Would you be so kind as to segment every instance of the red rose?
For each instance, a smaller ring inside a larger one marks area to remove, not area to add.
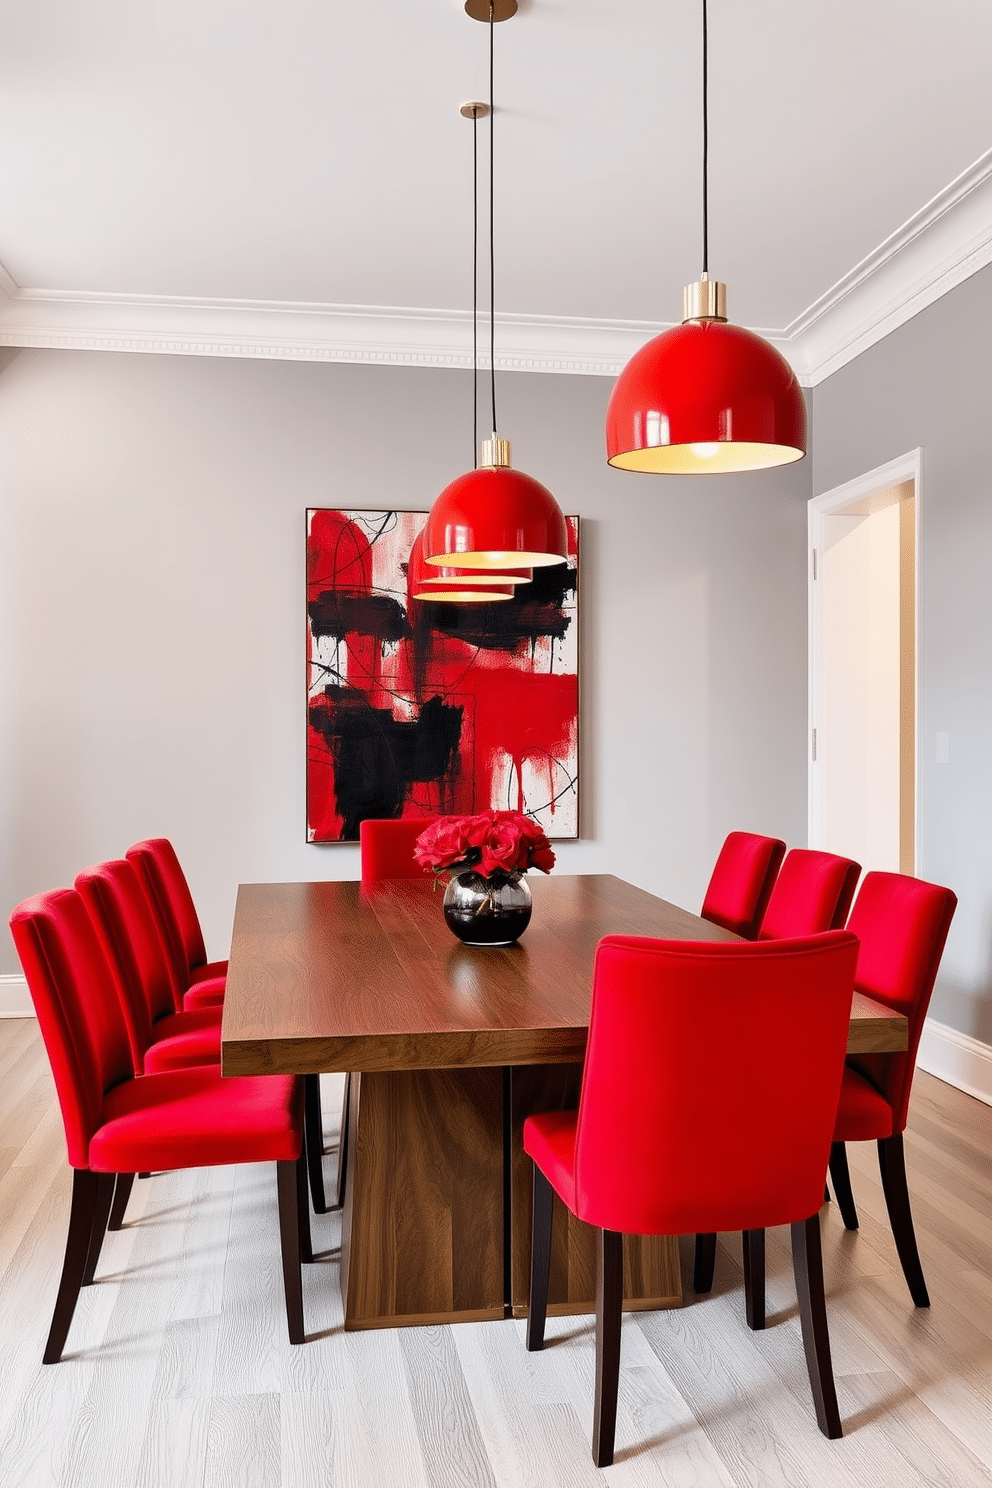
[[[414,850],[414,857],[419,866],[439,870],[459,862],[464,856],[469,846],[463,828],[465,818],[444,817],[432,824],[417,839]]]
[[[545,840],[545,845],[532,847],[529,856],[529,865],[547,874],[555,864],[556,856],[549,844]]]
[[[528,849],[519,828],[514,822],[503,819],[494,824],[482,846],[480,871],[487,875],[499,870],[507,873],[526,869],[528,860]]]

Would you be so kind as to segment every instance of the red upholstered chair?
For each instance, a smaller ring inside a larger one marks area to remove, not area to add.
[[[785,843],[777,839],[741,832],[731,832],[726,839],[714,867],[701,910],[701,916],[750,940],[756,937],[780,865],[785,854]]]
[[[807,939],[752,944],[680,942],[609,936],[596,949],[589,1035],[578,1111],[537,1114],[524,1122],[523,1145],[534,1161],[534,1196],[528,1349],[543,1347],[554,1191],[577,1217],[597,1227],[597,1357],[592,1457],[600,1467],[613,1461],[621,1327],[623,1233],[677,1234],[790,1224],[807,1365],[820,1429],[831,1438],[842,1435],[831,1368],[820,1252],[819,1217],[848,1034],[857,941],[845,931]],[[787,1030],[789,1057],[785,1060],[776,1029]]]
[[[135,1075],[220,1062],[221,1007],[176,1012],[173,985],[159,929],[134,864],[123,859],[89,867],[76,877],[75,886],[81,896],[115,980],[131,1048]]]
[[[760,925],[758,939],[799,937],[844,927],[861,871],[860,865],[851,860],[828,853],[804,849],[793,849],[787,855],[775,880]]]
[[[819,851],[793,849],[787,855],[773,884],[761,922],[758,940],[802,937],[840,928],[845,924],[861,869],[855,861]],[[746,1315],[749,1326],[756,1330],[763,1328],[765,1320],[764,1293],[764,1230],[758,1230],[742,1234],[743,1260],[746,1279]],[[694,1290],[707,1293],[712,1287],[717,1237],[715,1233],[697,1235],[695,1245]]]
[[[10,916],[11,929],[37,1013],[56,1085],[73,1175],[73,1192],[65,1257],[54,1314],[43,1357],[46,1364],[60,1360],[81,1286],[93,1280],[111,1207],[116,1174],[129,1181],[135,1172],[265,1161],[276,1161],[284,1289],[291,1343],[304,1341],[300,1260],[310,1254],[303,1142],[302,1088],[293,1076],[222,1078],[216,1066],[134,1076],[130,1042],[114,980],[80,895],[74,890],[59,890],[24,901]]]
[[[178,1006],[187,1011],[222,1007],[228,960],[208,962],[201,927],[189,885],[172,844],[163,837],[136,842],[125,854],[137,871],[156,920],[166,953]],[[304,1076],[307,1141],[306,1147],[312,1205],[316,1213],[329,1212],[322,1178],[323,1125],[318,1074]]]
[[[363,882],[379,879],[430,876],[431,870],[421,868],[413,859],[413,849],[417,838],[431,823],[433,817],[408,819],[368,819],[360,822],[361,878]]]
[[[930,1304],[918,1251],[907,1185],[903,1141],[919,1042],[946,939],[957,901],[952,891],[909,876],[883,872],[869,872],[864,879],[847,926],[861,942],[856,975],[856,989],[906,1015],[909,1027],[908,1050],[904,1053],[847,1056],[830,1161],[830,1174],[846,1228],[857,1229],[858,1221],[850,1183],[845,1142],[861,1140],[876,1140],[883,1191],[899,1259],[914,1303],[921,1308]]]
[[[222,1004],[228,960],[208,962],[202,930],[186,877],[171,842],[163,837],[138,842],[128,849],[126,855],[138,871],[159,925],[180,1004],[188,1008]]]

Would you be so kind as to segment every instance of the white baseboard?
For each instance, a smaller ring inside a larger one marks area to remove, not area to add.
[[[917,1063],[919,1068],[987,1104],[992,1105],[992,1047],[937,1021],[930,1019],[925,1023],[919,1049]]]
[[[34,1017],[35,1013],[28,990],[26,980],[21,974],[0,974],[0,1018]]]

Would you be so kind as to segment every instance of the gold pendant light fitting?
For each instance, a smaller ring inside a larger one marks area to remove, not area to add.
[[[518,8],[517,0],[465,0],[464,9],[468,16],[475,20],[489,24],[490,20],[497,23],[507,20],[516,14]]]
[[[495,433],[488,439],[481,441],[479,448],[479,457],[478,462],[479,468],[490,469],[511,468],[511,441],[498,437]]]
[[[459,111],[462,117],[469,119],[476,120],[487,117],[489,113],[489,106],[486,102],[478,101],[469,101],[460,105]]]
[[[725,283],[711,279],[704,273],[701,279],[683,287],[683,307],[682,324],[709,321],[727,322],[727,312],[727,288]]]

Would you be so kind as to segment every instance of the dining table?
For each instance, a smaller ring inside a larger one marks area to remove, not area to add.
[[[522,1124],[529,1114],[577,1104],[589,1021],[593,961],[600,937],[617,934],[700,941],[736,940],[734,933],[610,874],[557,874],[531,879],[534,915],[521,940],[508,947],[470,947],[454,939],[444,920],[438,882],[429,878],[242,884],[238,889],[222,1023],[221,1056],[224,1075],[347,1072],[349,1089],[340,1272],[346,1330],[526,1315],[530,1240],[531,1174],[522,1146]],[[594,1232],[561,1207],[556,1207],[548,1311],[581,1314],[595,1308]],[[626,1236],[625,1308],[677,1307],[682,1297],[677,1236]],[[854,992],[848,1052],[889,1052],[908,1048],[907,1020],[886,1006]],[[768,1037],[788,1041],[788,1029],[775,1028]]]

